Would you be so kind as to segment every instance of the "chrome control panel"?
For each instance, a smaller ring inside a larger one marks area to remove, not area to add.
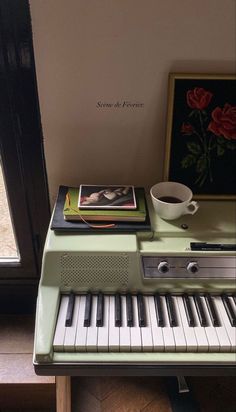
[[[164,256],[142,256],[142,265],[144,277],[145,278],[206,278],[235,279],[236,273],[236,258],[227,256],[227,257],[222,256],[212,257],[204,257]]]

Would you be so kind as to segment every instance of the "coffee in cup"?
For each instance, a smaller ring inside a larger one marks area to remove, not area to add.
[[[166,220],[173,220],[178,218],[183,215],[196,213],[199,207],[198,203],[192,200],[193,195],[191,190],[186,186],[180,183],[176,182],[171,182],[167,181],[158,183],[153,186],[150,191],[152,201],[155,212],[162,218]]]

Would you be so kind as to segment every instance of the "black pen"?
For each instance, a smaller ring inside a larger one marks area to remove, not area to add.
[[[190,246],[191,250],[204,251],[236,251],[236,244],[218,244],[202,242],[190,242]]]

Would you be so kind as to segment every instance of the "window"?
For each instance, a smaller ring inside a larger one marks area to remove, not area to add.
[[[6,190],[15,237],[17,249],[16,258],[8,259],[1,257],[0,262],[0,311],[25,311],[34,303],[37,290],[44,241],[50,214],[42,137],[35,71],[30,18],[28,1],[13,0],[9,2],[0,1],[0,147],[1,168]]]
[[[1,232],[0,241],[0,262],[2,263],[7,261],[10,262],[18,262],[20,258],[19,253],[18,247],[16,242],[16,238],[15,238],[13,225],[11,219],[10,211],[7,196],[2,170],[2,163],[0,157],[0,212],[1,210],[0,219],[0,234]]]

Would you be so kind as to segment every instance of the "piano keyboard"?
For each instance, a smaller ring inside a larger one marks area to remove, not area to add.
[[[62,295],[59,308],[53,343],[54,352],[203,352],[236,352],[236,295],[224,294],[219,295],[203,294],[187,294],[179,295],[165,294],[143,295],[120,294],[110,295],[96,294],[76,295],[72,293],[68,295]]]

